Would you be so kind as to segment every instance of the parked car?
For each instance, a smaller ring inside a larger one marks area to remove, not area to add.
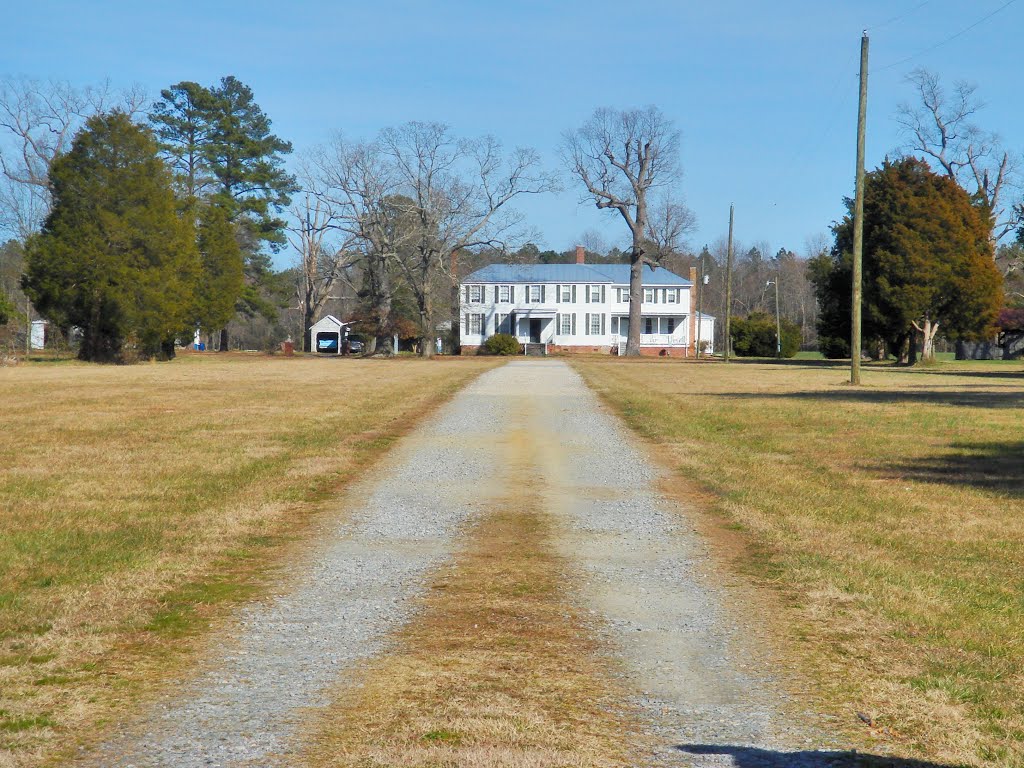
[[[362,340],[353,338],[348,339],[349,350],[350,354],[361,354],[364,350],[364,344]]]

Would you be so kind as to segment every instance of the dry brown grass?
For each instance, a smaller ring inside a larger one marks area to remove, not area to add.
[[[861,732],[868,744],[884,739],[895,752],[960,764],[1024,766],[1024,438],[1021,433],[1024,380],[1019,364],[942,366],[921,370],[868,368],[862,388],[849,387],[847,370],[826,365],[700,364],[588,360],[575,363],[586,379],[652,446],[673,469],[675,490],[703,492],[709,525],[743,542],[736,568],[772,588],[788,605],[778,624],[800,666],[818,677],[822,704]],[[856,719],[857,710],[875,718],[873,729]]]
[[[228,604],[254,593],[290,546],[300,546],[303,532],[322,504],[422,416],[474,376],[497,363],[488,360],[370,361],[209,355],[186,357],[169,364],[111,367],[41,362],[0,371],[0,765],[28,766],[58,759],[78,742],[96,735],[106,720],[136,702],[157,679],[186,660],[204,626]]]
[[[502,462],[516,487],[468,536],[467,548],[433,582],[421,615],[400,634],[393,652],[384,655],[360,675],[362,686],[339,688],[337,703],[322,716],[313,733],[310,761],[315,766],[399,767],[456,766],[463,768],[596,768],[626,765],[624,754],[629,740],[618,696],[608,682],[600,651],[563,591],[565,564],[552,552],[550,521],[538,502],[539,491],[522,480],[533,475],[525,466]]]

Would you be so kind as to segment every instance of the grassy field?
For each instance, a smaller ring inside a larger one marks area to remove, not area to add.
[[[170,363],[124,367],[41,362],[0,370],[0,751],[0,765],[26,766],[58,762],[78,743],[101,732],[103,723],[136,702],[160,677],[184,662],[204,627],[228,604],[253,594],[291,546],[301,546],[303,530],[329,498],[427,412],[478,373],[498,363],[484,359],[373,361],[194,355]]]
[[[623,362],[592,359],[575,363],[585,378],[672,467],[672,489],[698,502],[704,526],[737,568],[767,586],[766,601],[782,605],[777,626],[794,663],[820,681],[821,702],[862,735],[868,747],[883,740],[893,752],[960,765],[1024,766],[1024,433],[1024,372],[1020,363],[940,364],[926,369],[866,368],[862,388],[848,386],[848,369],[825,362],[693,364],[658,361]]]

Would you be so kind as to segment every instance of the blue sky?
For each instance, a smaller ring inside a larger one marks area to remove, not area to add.
[[[682,129],[683,196],[699,220],[690,244],[698,248],[726,235],[729,203],[736,203],[737,239],[802,251],[808,239],[826,232],[853,188],[857,73],[861,29],[867,28],[872,39],[867,155],[869,169],[901,143],[894,117],[899,103],[913,96],[904,78],[915,66],[933,69],[949,84],[958,79],[976,82],[987,104],[978,121],[1000,134],[1009,148],[1024,151],[1024,114],[1020,94],[1024,3],[1001,0],[783,0],[779,2],[514,2],[329,2],[83,3],[42,1],[0,11],[0,73],[88,84],[109,77],[115,85],[140,84],[153,92],[184,79],[210,84],[229,73],[248,83],[278,132],[301,152],[340,131],[353,138],[369,137],[383,127],[414,119],[446,121],[461,135],[494,134],[507,145],[533,146],[552,169],[558,168],[557,146],[562,133],[584,121],[596,106],[629,107],[656,104]],[[599,231],[609,245],[626,242],[622,223],[610,213],[595,210],[567,179],[565,192],[529,200],[523,207],[546,248],[567,249],[587,230]]]

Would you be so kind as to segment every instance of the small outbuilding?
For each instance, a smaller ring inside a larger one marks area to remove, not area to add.
[[[343,354],[344,343],[348,335],[348,329],[349,323],[344,323],[332,315],[327,315],[309,328],[310,349],[318,354],[334,354],[339,355]]]

